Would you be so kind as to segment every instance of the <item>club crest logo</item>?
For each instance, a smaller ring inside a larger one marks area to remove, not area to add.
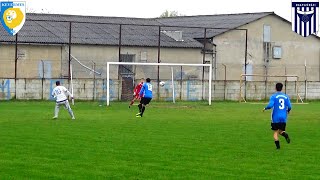
[[[317,33],[319,29],[319,1],[312,0],[312,1],[305,2],[297,1],[292,1],[292,30],[297,33],[304,37]]]
[[[0,14],[1,22],[4,28],[10,35],[14,36],[23,26],[25,22],[26,16],[26,3],[24,2],[0,2]]]

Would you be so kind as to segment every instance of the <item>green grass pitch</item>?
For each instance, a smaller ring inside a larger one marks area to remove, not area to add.
[[[287,131],[292,139],[291,144],[287,144],[281,136],[281,150],[276,150],[270,128],[270,111],[263,113],[264,104],[259,104],[224,102],[213,102],[213,106],[209,106],[204,102],[178,102],[177,104],[152,102],[147,109],[143,118],[136,118],[137,107],[128,108],[128,103],[111,102],[111,107],[100,106],[94,102],[79,102],[72,107],[77,119],[72,121],[66,110],[61,108],[59,120],[52,120],[54,107],[54,102],[14,101],[0,101],[0,179],[320,179],[320,102],[314,102],[304,105],[294,105],[287,126]]]

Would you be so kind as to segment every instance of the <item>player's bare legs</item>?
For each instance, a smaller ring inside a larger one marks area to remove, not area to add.
[[[135,96],[131,101],[129,105],[129,109],[134,103],[136,99],[137,101],[137,98]]]

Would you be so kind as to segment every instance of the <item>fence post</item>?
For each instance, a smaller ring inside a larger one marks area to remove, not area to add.
[[[227,92],[226,91],[227,77],[227,71],[226,70],[227,68],[225,64],[221,64],[224,66],[224,100],[226,100],[226,96]]]
[[[182,100],[182,89],[183,91],[182,87],[183,81],[183,76],[182,78],[183,74],[183,69],[181,65],[180,67],[180,100]]]
[[[306,60],[305,63],[305,102],[307,99],[307,69]]]
[[[17,50],[18,52],[18,33],[16,33],[15,38],[15,96],[14,96],[16,100],[17,98],[17,66],[18,54]]]
[[[206,38],[207,28],[204,28],[204,32],[203,47],[203,51],[202,49],[203,55],[203,64],[205,64],[206,48]],[[203,65],[202,70],[202,82],[201,80],[202,86],[202,100],[204,100],[204,76],[205,72],[204,74],[205,67]]]
[[[42,78],[41,79],[42,83],[41,81],[42,85],[42,93],[41,97],[42,96],[41,98],[43,101],[44,97],[44,92],[43,94],[44,90],[44,76],[45,72],[44,67],[45,69],[44,65],[44,61],[42,60],[41,59],[42,67]]]
[[[96,98],[96,84],[95,73],[94,73],[93,74],[93,102]],[[95,72],[96,65],[94,61],[92,61],[93,65],[93,69],[94,71]]]
[[[160,53],[161,49],[160,51],[161,43],[161,26],[159,26],[158,29],[158,63],[162,62],[161,61],[160,57]],[[160,97],[160,88],[159,84],[160,78],[160,70],[158,65],[157,68],[157,98],[159,101]]]

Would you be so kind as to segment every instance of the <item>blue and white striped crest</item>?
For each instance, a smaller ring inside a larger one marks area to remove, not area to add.
[[[319,28],[319,1],[312,0],[306,2],[306,0],[303,2],[296,0],[297,1],[292,1],[292,30],[302,36],[306,37],[312,34],[316,34],[318,32]]]

